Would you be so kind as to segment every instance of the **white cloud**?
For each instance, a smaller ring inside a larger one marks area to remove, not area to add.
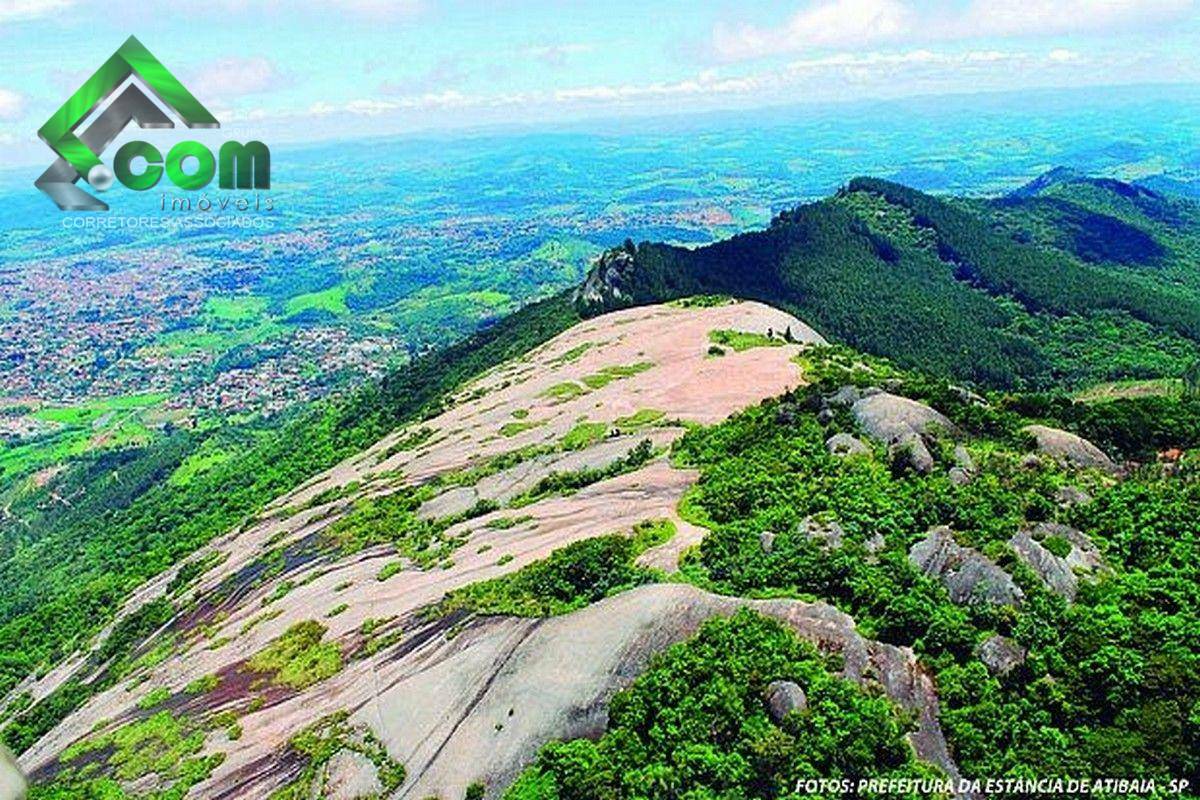
[[[1058,49],[1040,51],[984,49],[950,51],[919,48],[905,51],[841,52],[795,60],[782,65],[731,74],[710,68],[680,80],[582,85],[519,93],[466,93],[451,89],[398,96],[363,98],[346,103],[316,102],[303,115],[310,119],[347,114],[364,118],[427,120],[437,118],[437,113],[522,108],[524,113],[562,114],[584,109],[672,108],[675,100],[699,107],[734,107],[761,102],[764,98],[774,101],[804,98],[824,101],[842,99],[852,86],[860,96],[886,97],[940,92],[1012,88],[1013,82],[1052,85],[1065,74],[1099,75],[1093,63],[1074,51]]]
[[[0,120],[9,121],[18,121],[24,117],[26,108],[26,99],[24,95],[7,89],[0,88]]]
[[[583,43],[565,43],[559,44],[533,46],[525,48],[520,51],[520,55],[554,66],[563,66],[571,56],[589,53],[595,50],[594,45]]]
[[[1072,34],[1119,33],[1162,26],[1186,18],[1196,10],[1198,0],[973,0],[959,12],[920,9],[910,0],[810,0],[780,25],[766,26],[745,23],[716,25],[712,37],[713,50],[725,61],[750,59],[783,53],[858,47],[890,43],[1004,38],[1028,38]]]
[[[7,22],[33,19],[46,16],[63,11],[73,5],[73,0],[0,0],[0,22]]]
[[[199,96],[227,100],[271,91],[287,83],[273,61],[262,57],[241,58],[235,57],[219,60],[195,73],[187,83]]]
[[[808,47],[829,48],[859,46],[894,40],[911,31],[915,23],[916,14],[909,5],[901,0],[818,0],[799,10],[781,26],[766,28],[745,23],[734,27],[721,24],[714,30],[714,45],[719,55],[729,61],[793,51]]]
[[[665,98],[683,96],[739,94],[750,92],[762,87],[772,76],[765,74],[726,78],[721,76],[718,71],[709,69],[702,72],[695,77],[673,82],[655,82],[643,84],[599,85],[568,88],[555,91],[552,96],[554,101],[561,103],[584,102],[620,102],[654,98]]]
[[[441,92],[403,97],[393,100],[383,100],[375,98],[360,99],[349,102],[343,107],[346,112],[362,116],[374,116],[397,111],[445,110],[492,104],[495,98],[487,96],[465,95],[455,89]]]
[[[1043,36],[1079,33],[1124,32],[1131,28],[1145,28],[1180,20],[1196,9],[1195,0],[974,0],[961,18],[947,21],[943,36],[956,38],[1017,36]]]
[[[802,86],[842,86],[846,83],[869,84],[891,91],[904,86],[906,80],[968,79],[972,76],[996,76],[1004,73],[997,68],[1002,65],[1011,71],[1042,71],[1082,63],[1082,57],[1075,52],[1061,49],[1042,54],[1023,51],[975,50],[960,52],[941,52],[924,49],[901,52],[834,53],[830,55],[792,61],[777,69],[766,69],[738,76],[724,76],[714,69],[706,70],[691,78],[673,82],[585,86],[556,90],[551,97],[558,103],[620,103],[654,98],[751,95],[774,92],[789,93]]]

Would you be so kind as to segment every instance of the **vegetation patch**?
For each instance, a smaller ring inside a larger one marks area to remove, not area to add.
[[[710,331],[708,335],[709,341],[715,346],[732,348],[736,353],[759,347],[777,347],[785,344],[785,340],[758,333],[723,329]]]
[[[504,436],[510,438],[544,424],[544,422],[538,421],[521,420],[504,424],[500,429],[500,433]]]
[[[410,560],[420,568],[428,568],[448,556],[461,542],[444,537],[444,532],[455,520],[432,520],[419,517],[417,512],[421,505],[437,493],[438,487],[428,484],[418,487],[405,486],[390,494],[362,499],[355,503],[351,511],[323,531],[322,545],[344,555],[358,552],[368,547],[383,544],[391,545],[399,555]],[[472,509],[471,514],[486,513],[487,508]]]
[[[325,766],[340,752],[351,752],[363,756],[373,764],[385,797],[398,788],[405,778],[405,768],[389,756],[381,741],[365,726],[351,726],[348,721],[349,715],[344,711],[323,719],[295,736],[288,743],[288,748],[303,760],[304,765],[298,777],[287,785],[271,794],[270,800],[308,800],[312,797],[327,797]]]
[[[651,426],[661,421],[665,415],[663,411],[651,409],[640,409],[634,414],[619,418],[613,423],[616,428],[623,433],[635,431]]]
[[[635,559],[647,549],[670,539],[676,531],[671,521],[661,520],[637,525],[632,536],[614,534],[577,542],[555,551],[546,559],[531,564],[509,575],[468,586],[450,593],[439,607],[440,614],[464,609],[479,614],[539,617],[568,613],[610,595],[655,580],[656,572],[635,566]]]
[[[796,784],[806,778],[835,776],[856,783],[859,778],[917,778],[938,776],[932,768],[916,762],[904,735],[910,726],[907,717],[887,701],[838,676],[812,646],[775,621],[744,610],[729,619],[715,618],[705,623],[693,639],[671,647],[653,659],[647,671],[611,701],[607,731],[596,741],[584,739],[548,744],[503,796],[508,800],[575,798],[619,800],[664,796],[657,787],[687,787],[689,796],[763,798],[794,796]],[[770,714],[765,697],[768,684],[778,679],[796,683],[807,695],[807,708],[777,720]]]
[[[559,444],[562,450],[579,450],[584,449],[604,439],[609,431],[609,427],[606,423],[583,421],[573,426],[571,430],[564,435]]]
[[[432,427],[422,426],[401,437],[386,449],[380,461],[385,461],[399,453],[416,449],[430,440],[436,432]]]
[[[553,385],[542,392],[540,396],[556,400],[561,402],[573,399],[586,393],[586,389],[575,382],[571,381],[567,381]]]
[[[510,506],[514,508],[520,508],[552,495],[570,494],[592,484],[635,470],[649,462],[655,454],[653,445],[649,439],[640,441],[628,454],[604,467],[598,468],[588,468],[567,472],[552,472],[537,482],[534,486],[511,501]]]
[[[218,676],[214,674],[209,674],[196,679],[187,685],[184,690],[185,693],[193,695],[206,694],[213,691],[218,687],[220,680]]]
[[[584,342],[551,359],[549,363],[555,366],[561,366],[578,360],[585,353],[590,349],[595,346],[595,342]]]
[[[585,376],[581,379],[588,388],[595,390],[602,388],[613,381],[634,376],[653,368],[654,364],[650,362],[640,362],[626,365],[614,365],[603,368],[600,372]]]
[[[81,798],[100,798],[116,800],[131,798],[121,786],[151,776],[161,788],[155,797],[164,800],[184,797],[192,787],[206,780],[224,759],[224,753],[201,758],[205,737],[204,730],[184,718],[162,711],[145,719],[131,723],[111,732],[86,738],[66,749],[59,760],[66,766],[52,781],[31,790],[31,800],[77,800]],[[72,762],[85,760],[89,763],[77,770],[71,768]]]
[[[497,517],[487,522],[485,528],[496,530],[507,530],[534,519],[531,515],[521,515],[519,516],[513,516]]]
[[[695,295],[671,301],[667,304],[679,308],[704,308],[717,307],[731,304],[737,301],[729,295],[713,294],[707,295]]]
[[[309,620],[294,625],[277,639],[246,662],[247,668],[254,672],[266,674],[272,684],[296,690],[301,690],[329,678],[341,670],[343,661],[340,646],[335,642],[322,642],[327,629],[317,621]]]

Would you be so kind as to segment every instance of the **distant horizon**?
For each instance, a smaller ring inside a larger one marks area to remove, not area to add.
[[[343,143],[393,143],[401,138],[415,144],[492,138],[503,139],[523,136],[669,134],[686,129],[728,124],[732,115],[795,115],[800,119],[846,110],[880,109],[889,106],[947,100],[956,101],[957,111],[969,110],[965,101],[974,98],[989,102],[1015,97],[1089,96],[1102,102],[1112,100],[1103,96],[1105,92],[1135,93],[1140,91],[1175,92],[1194,92],[1200,104],[1200,82],[1163,82],[1077,86],[1048,86],[1016,89],[968,90],[875,97],[861,97],[836,100],[783,101],[751,106],[703,109],[660,109],[621,114],[601,114],[557,120],[539,119],[526,122],[515,121],[408,128],[349,136],[335,132],[309,139],[268,137],[275,152],[301,152]],[[49,151],[20,150],[29,159],[0,166],[0,180],[5,183],[30,174],[31,167],[40,172],[48,163]],[[44,150],[45,146],[37,138],[36,131],[30,131],[30,138]],[[234,133],[230,125],[223,134],[226,138]],[[1145,99],[1132,94],[1126,99],[1135,101]],[[137,128],[130,128],[125,137],[130,137]],[[240,141],[256,137],[236,136]]]
[[[549,0],[480,3],[463,0],[347,0],[334,6],[315,0],[220,2],[189,8],[184,15],[167,0],[0,0],[0,141],[7,163],[34,163],[45,150],[35,131],[131,34],[135,36],[236,136],[280,143],[302,137],[311,141],[416,132],[464,130],[754,109],[783,105],[1064,88],[1200,83],[1200,2],[1185,0],[774,0],[736,5],[724,0],[612,0],[563,4]]]

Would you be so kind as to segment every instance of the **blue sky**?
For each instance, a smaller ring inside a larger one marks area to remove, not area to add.
[[[1200,82],[1200,1],[1184,0],[778,0],[763,3],[722,0],[471,0],[343,0],[337,3],[312,0],[211,0],[196,4],[150,0],[0,0],[0,142],[10,164],[44,160],[45,148],[36,139],[36,128],[130,33],[139,37],[240,139],[255,135],[281,141],[513,123],[556,124],[571,120],[912,95],[1065,86]]]

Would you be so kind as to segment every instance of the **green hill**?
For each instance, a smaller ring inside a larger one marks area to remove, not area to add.
[[[1200,356],[1200,272],[1194,268],[1199,214],[1195,205],[1125,183],[1079,178],[1056,171],[1011,196],[992,201],[937,198],[887,181],[859,177],[831,198],[778,214],[767,229],[694,250],[646,243],[607,255],[606,263],[623,262],[604,279],[594,270],[580,305],[587,312],[702,293],[729,294],[772,302],[804,318],[827,336],[908,365],[985,386],[1044,388],[1126,378],[1178,377]]]

